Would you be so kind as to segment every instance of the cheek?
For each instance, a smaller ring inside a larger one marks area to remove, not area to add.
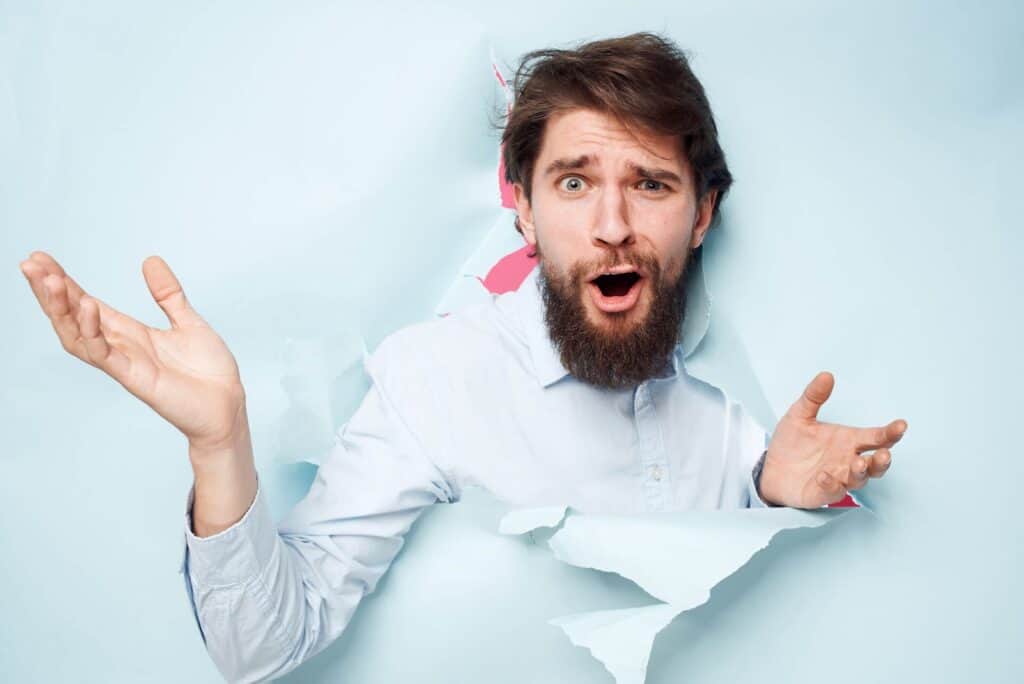
[[[567,202],[540,202],[534,206],[534,222],[537,238],[545,252],[545,255],[553,260],[562,260],[567,256],[579,251],[589,243],[590,225],[587,212],[578,206],[572,206]]]
[[[691,207],[687,206],[666,207],[646,207],[647,211],[641,217],[642,224],[648,227],[648,234],[651,241],[660,254],[664,256],[666,262],[679,258],[690,249],[690,242],[692,238],[695,215]]]

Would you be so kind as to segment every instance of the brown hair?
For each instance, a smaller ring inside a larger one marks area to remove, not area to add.
[[[698,199],[711,190],[718,190],[713,213],[713,221],[718,218],[719,205],[732,183],[709,103],[702,86],[691,70],[686,57],[672,41],[656,34],[644,32],[621,37],[585,43],[572,50],[544,49],[526,53],[516,72],[513,85],[514,101],[501,136],[506,180],[510,183],[521,183],[529,201],[534,166],[540,150],[547,120],[554,114],[569,109],[583,107],[611,114],[625,123],[653,133],[676,136],[685,159],[689,162]],[[522,233],[517,217],[515,226]]]

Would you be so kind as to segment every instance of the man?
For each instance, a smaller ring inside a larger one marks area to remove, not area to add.
[[[704,91],[675,45],[652,34],[589,43],[571,51],[547,50],[528,54],[516,78],[516,99],[502,138],[507,178],[514,186],[519,228],[541,263],[519,289],[463,312],[403,329],[383,340],[366,365],[374,384],[358,410],[340,431],[307,496],[276,529],[257,482],[241,378],[231,352],[188,302],[170,268],[156,256],[142,264],[147,286],[172,323],[169,330],[150,329],[85,293],[50,256],[36,251],[21,267],[66,350],[109,374],[186,434],[195,481],[188,508],[186,586],[209,651],[223,674],[232,681],[256,681],[286,673],[336,638],[393,560],[410,526],[429,504],[456,501],[464,487],[476,484],[515,504],[567,503],[579,509],[630,512],[773,505],[813,508],[835,501],[886,471],[905,421],[867,430],[821,423],[815,417],[834,385],[830,374],[820,373],[779,423],[766,450],[766,433],[719,390],[686,375],[680,345],[687,266],[709,229],[731,181]]]

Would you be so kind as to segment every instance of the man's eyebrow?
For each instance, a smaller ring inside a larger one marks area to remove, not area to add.
[[[578,170],[586,167],[593,161],[589,155],[584,154],[578,157],[572,158],[563,158],[557,159],[550,163],[545,170],[543,175],[546,176],[553,173],[571,170]]]
[[[630,168],[639,176],[646,179],[674,182],[682,185],[682,180],[678,174],[667,169],[653,168],[649,168],[634,164],[630,164]]]
[[[566,171],[583,169],[595,162],[597,160],[585,154],[578,157],[556,159],[550,163],[544,171],[544,176]],[[672,171],[666,169],[645,167],[631,162],[628,167],[637,175],[646,179],[674,182],[682,185],[682,180],[679,175]]]

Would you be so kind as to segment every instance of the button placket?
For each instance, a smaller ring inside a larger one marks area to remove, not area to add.
[[[634,418],[639,441],[638,447],[644,480],[643,485],[649,510],[656,511],[665,510],[668,499],[668,466],[665,454],[662,436],[648,383],[643,383],[636,388],[634,403]]]

